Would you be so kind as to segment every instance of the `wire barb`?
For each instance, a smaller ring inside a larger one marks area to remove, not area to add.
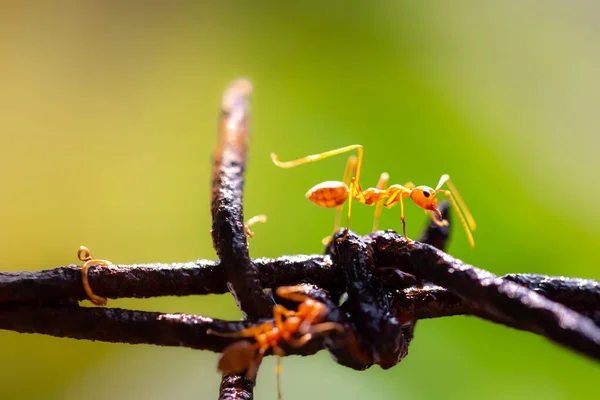
[[[96,259],[92,259],[91,254],[88,248],[84,246],[80,246],[77,253],[79,260],[84,262],[81,268],[81,272],[82,282],[84,289],[89,298],[94,304],[98,305],[103,306],[107,304],[107,299],[103,297],[96,295],[91,288],[88,278],[88,272],[90,267],[95,266],[107,266],[111,265],[110,261]]]
[[[252,319],[270,317],[272,302],[263,291],[256,267],[249,258],[247,236],[254,235],[244,223],[243,212],[243,197],[244,177],[249,131],[251,83],[245,79],[237,79],[230,84],[223,96],[218,127],[218,144],[213,156],[212,213],[212,231],[213,245],[220,260],[220,267],[225,269],[229,289],[236,300],[244,316]],[[220,399],[228,398],[232,391],[239,391],[238,396],[252,398],[252,386],[240,375],[235,377],[224,373],[222,381]]]

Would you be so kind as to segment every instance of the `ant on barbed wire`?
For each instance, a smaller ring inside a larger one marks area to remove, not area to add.
[[[348,200],[347,230],[349,228],[352,210],[352,199],[369,206],[376,205],[373,230],[377,230],[382,207],[390,208],[399,203],[403,234],[408,241],[404,216],[404,199],[409,198],[419,207],[430,213],[432,219],[436,224],[443,226],[447,225],[447,221],[443,219],[438,207],[437,194],[441,193],[448,197],[456,210],[467,236],[470,246],[474,248],[474,241],[471,231],[476,229],[476,225],[474,219],[447,174],[442,175],[435,189],[427,186],[415,186],[411,181],[403,185],[395,184],[385,188],[390,177],[386,172],[382,173],[376,188],[370,188],[363,191],[360,185],[360,178],[363,156],[363,145],[351,145],[348,146],[308,156],[292,161],[282,162],[275,153],[271,153],[271,158],[278,167],[289,168],[316,161],[347,152],[357,150],[357,157],[350,156],[346,165],[343,181],[327,181],[316,185],[306,193],[306,197],[316,205],[327,208],[337,208],[334,229],[334,233],[338,230],[340,223],[340,215],[344,203]],[[331,241],[331,235],[322,240],[325,245]],[[451,190],[440,189],[446,183]]]
[[[219,332],[209,329],[208,334],[224,337],[237,338],[254,338],[254,343],[245,340],[237,341],[227,347],[223,352],[218,364],[219,371],[226,373],[238,373],[246,370],[246,376],[254,377],[265,353],[270,349],[277,357],[277,365],[276,370],[278,394],[278,398],[281,398],[280,374],[281,370],[281,357],[285,355],[284,351],[279,345],[282,340],[292,347],[301,347],[308,343],[316,335],[331,331],[343,332],[344,328],[341,324],[334,322],[321,322],[327,318],[330,311],[326,305],[313,299],[303,292],[303,286],[293,286],[277,287],[276,294],[280,297],[300,303],[296,311],[292,311],[279,304],[273,306],[273,314],[274,320],[265,322],[257,326],[247,328],[237,332]]]

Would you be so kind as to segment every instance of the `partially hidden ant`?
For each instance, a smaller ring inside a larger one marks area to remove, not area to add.
[[[218,332],[209,329],[206,333],[223,337],[238,338],[254,338],[254,342],[244,340],[234,342],[225,349],[218,363],[218,370],[224,373],[237,373],[245,371],[247,377],[254,377],[265,353],[270,349],[277,357],[277,363],[276,372],[277,378],[278,398],[281,398],[280,374],[281,370],[281,357],[286,354],[280,346],[281,340],[293,347],[301,347],[308,343],[314,336],[324,332],[333,331],[343,332],[344,328],[341,324],[334,322],[323,322],[327,317],[329,310],[323,303],[315,300],[303,293],[304,289],[302,286],[286,286],[277,288],[276,292],[279,297],[293,301],[300,302],[296,311],[292,311],[279,304],[273,307],[274,320],[265,322],[257,326],[247,328],[237,332]]]
[[[343,181],[327,181],[316,185],[306,193],[306,197],[316,205],[327,208],[337,208],[334,229],[334,233],[339,229],[341,211],[344,203],[348,200],[348,211],[346,228],[349,229],[352,210],[352,199],[369,206],[376,205],[373,230],[377,230],[382,207],[390,208],[399,203],[403,234],[408,241],[404,216],[404,199],[409,198],[419,207],[430,213],[432,221],[441,226],[445,226],[448,222],[443,219],[438,207],[438,202],[436,195],[440,193],[448,197],[456,210],[467,236],[470,246],[474,248],[474,241],[471,231],[476,229],[475,222],[467,207],[447,174],[442,175],[435,189],[427,186],[415,186],[411,181],[403,185],[395,184],[386,188],[389,178],[388,173],[382,173],[376,188],[369,188],[363,191],[360,185],[360,178],[363,159],[363,145],[352,145],[348,146],[308,156],[292,161],[282,162],[275,153],[271,153],[271,158],[276,165],[282,168],[290,168],[304,164],[321,160],[336,155],[357,150],[357,157],[350,156],[346,166]],[[327,244],[332,240],[330,235],[322,241]],[[440,189],[446,183],[451,190]]]

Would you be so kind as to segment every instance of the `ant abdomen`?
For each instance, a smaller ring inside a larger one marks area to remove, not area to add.
[[[306,194],[306,196],[310,201],[319,206],[327,208],[334,208],[343,205],[347,199],[350,191],[348,186],[344,182],[338,181],[327,181],[316,185],[309,190]]]

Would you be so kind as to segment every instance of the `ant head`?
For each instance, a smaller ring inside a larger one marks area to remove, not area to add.
[[[438,209],[438,202],[436,197],[437,191],[430,187],[426,186],[418,186],[411,191],[410,197],[417,206],[423,209],[429,211],[433,211],[437,215],[439,219],[442,219],[441,213]]]

